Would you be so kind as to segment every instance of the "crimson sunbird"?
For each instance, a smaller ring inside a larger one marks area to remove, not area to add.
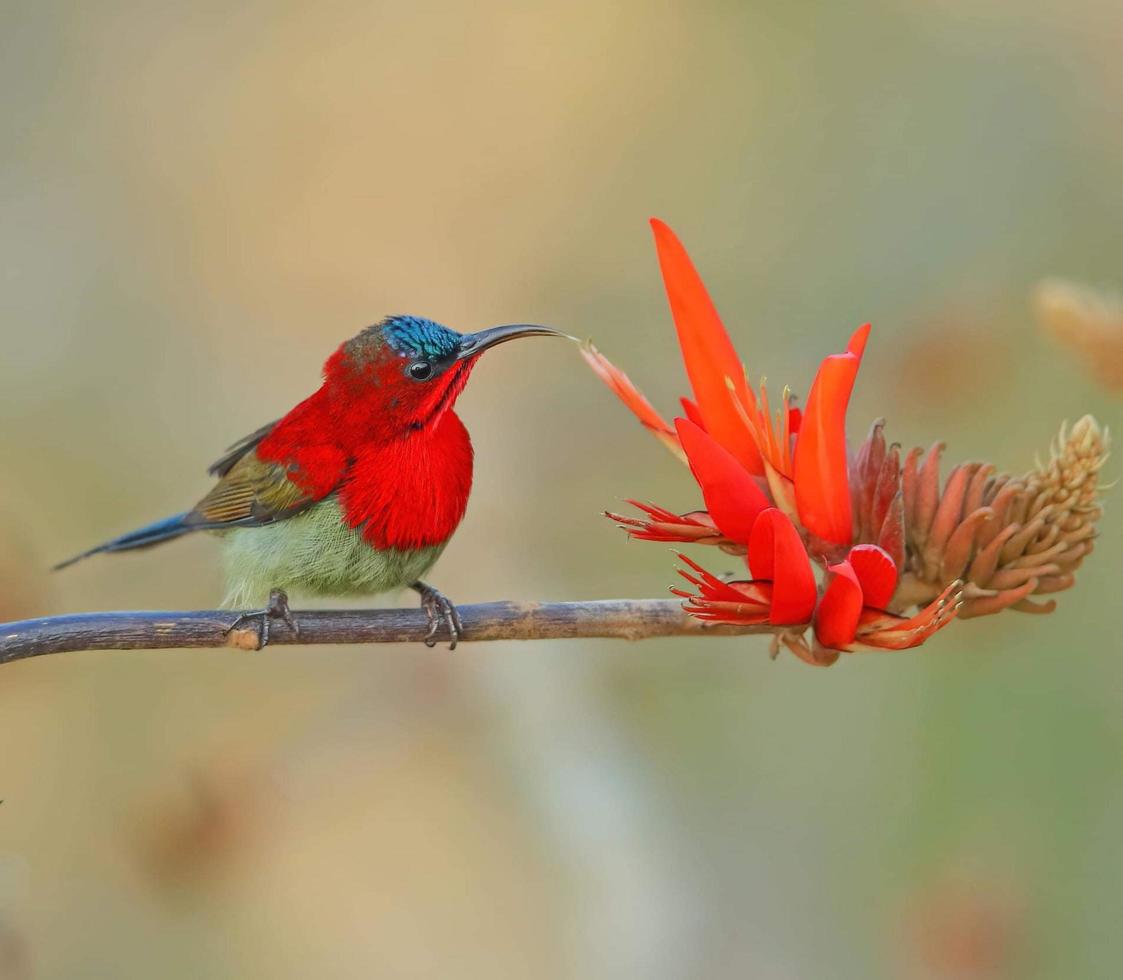
[[[442,623],[454,648],[461,628],[454,605],[422,579],[436,562],[464,515],[472,483],[473,451],[467,430],[452,408],[482,352],[521,337],[548,335],[572,338],[548,327],[518,323],[462,334],[425,318],[397,314],[386,318],[343,343],[324,365],[322,386],[282,418],[237,441],[208,471],[219,481],[194,508],[110,540],[56,566],[61,568],[94,554],[142,549],[198,531],[218,532],[223,538],[227,592],[224,605],[240,610],[269,596],[266,608],[241,616],[235,624],[260,616],[261,646],[268,642],[270,618],[282,618],[294,629],[287,592],[332,596],[379,594],[407,586],[418,592],[431,624],[425,642],[432,646]]]

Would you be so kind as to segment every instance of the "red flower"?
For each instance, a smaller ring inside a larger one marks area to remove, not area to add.
[[[750,624],[765,623],[778,626],[807,625],[816,606],[817,588],[814,573],[799,533],[789,518],[778,509],[770,507],[763,511],[755,522],[748,548],[748,565],[753,578],[748,581],[723,582],[684,555],[679,556],[697,575],[684,571],[679,573],[700,589],[698,596],[672,588],[675,593],[687,599],[686,609],[701,619]]]
[[[785,631],[784,642],[802,659],[816,665],[829,665],[837,659],[839,651],[851,651],[860,646],[889,649],[916,646],[951,619],[956,612],[958,583],[952,583],[936,601],[911,619],[887,611],[897,586],[898,571],[890,555],[875,545],[856,545],[842,562],[827,566],[828,582],[821,598],[812,566],[799,533],[789,518],[776,508],[767,508],[756,519],[748,549],[748,565],[753,578],[745,581],[724,581],[684,555],[678,555],[690,568],[679,573],[699,590],[697,594],[674,588],[670,591],[686,599],[685,610],[702,620],[750,625],[767,624],[780,627],[805,627],[811,622],[815,641],[812,649],[798,637],[802,632]]]
[[[883,649],[899,649],[916,646],[948,622],[957,613],[961,583],[954,580],[936,600],[915,616],[907,618],[887,611],[896,590],[899,576],[897,566],[889,555],[876,545],[856,545],[843,561],[827,567],[828,583],[816,610],[812,626],[818,648],[834,651],[852,651],[856,644]]]
[[[706,507],[680,516],[656,505],[631,502],[644,513],[640,518],[609,514],[636,539],[711,545],[745,558],[751,578],[739,582],[718,578],[687,557],[681,573],[697,592],[675,590],[690,613],[702,620],[773,627],[775,650],[782,644],[808,663],[828,666],[843,652],[865,647],[895,649],[917,646],[962,611],[963,619],[1009,609],[1038,613],[1052,611],[1056,602],[1031,600],[1072,587],[1075,571],[1091,551],[1101,510],[1099,473],[1108,452],[1109,438],[1090,415],[1062,430],[1046,463],[1022,477],[1010,477],[978,462],[960,465],[940,484],[940,443],[926,455],[918,448],[902,459],[897,445],[887,445],[879,421],[853,458],[846,447],[846,412],[871,327],[864,325],[853,334],[844,352],[827,356],[818,370],[801,415],[786,388],[775,416],[764,385],[754,393],[707,291],[681,243],[664,223],[652,220],[656,249],[694,398],[682,400],[683,416],[668,424],[627,377],[589,345],[584,352],[591,366],[648,428],[691,468]],[[803,638],[810,627],[813,644]]]
[[[691,470],[702,491],[707,510],[717,527],[726,538],[739,543],[748,543],[758,516],[770,505],[770,501],[747,469],[726,449],[706,431],[687,419],[679,418],[675,423],[677,433]]]
[[[774,501],[824,545],[845,547],[852,540],[850,495],[845,430],[846,410],[870,328],[868,324],[856,330],[843,354],[827,356],[811,386],[805,413],[791,406],[789,392],[785,390],[780,414],[774,421],[763,385],[759,401],[747,384],[741,364],[701,279],[679,240],[665,223],[651,220],[661,268],[695,402],[682,399],[686,419],[669,426],[625,374],[589,344],[583,350],[588,363],[645,425],[680,456],[685,455],[705,493],[708,481],[699,476],[700,467],[713,476],[717,465],[723,485],[746,487],[753,476],[763,477]],[[689,424],[694,455],[682,439],[681,423]],[[719,463],[713,460],[724,450]]]
[[[702,281],[682,244],[668,226],[656,218],[651,223],[664,282],[687,372],[694,394],[695,422],[754,474],[764,474],[763,464],[752,433],[737,405],[755,405],[755,399],[746,382],[744,369]]]
[[[634,500],[625,501],[648,515],[646,520],[606,512],[606,516],[614,520],[635,539],[664,542],[687,543],[728,544],[727,550],[738,551],[737,546],[722,535],[715,525],[712,517],[705,511],[697,511],[679,515],[653,504],[647,504]]]
[[[680,572],[698,591],[677,591],[691,615],[714,621],[777,626],[781,641],[809,663],[829,663],[855,646],[896,647],[917,645],[954,615],[958,593],[953,587],[912,620],[889,611],[900,575],[895,559],[903,561],[900,527],[889,518],[902,509],[887,506],[879,514],[878,532],[885,525],[898,534],[855,545],[855,494],[852,490],[845,429],[847,407],[870,330],[868,323],[853,334],[845,352],[826,357],[812,383],[804,413],[793,407],[788,389],[774,418],[763,384],[758,397],[746,382],[744,370],[703,283],[680,241],[663,222],[651,221],[663,277],[694,398],[681,400],[685,416],[668,425],[626,376],[589,345],[584,353],[591,366],[648,428],[688,464],[702,494],[706,509],[679,516],[654,505],[639,505],[645,518],[613,517],[635,537],[647,540],[715,544],[730,552],[746,554],[751,580],[725,582],[682,555],[688,569]],[[825,587],[817,585],[812,558],[824,567]],[[800,638],[807,626],[814,626],[814,650]],[[888,482],[886,490],[899,493],[899,480]],[[874,469],[865,459],[859,477]],[[873,519],[863,515],[858,531]]]
[[[852,511],[845,427],[848,404],[871,327],[867,323],[851,336],[846,353],[828,356],[822,364],[809,392],[807,406],[795,447],[792,471],[797,507],[801,522],[813,534],[824,541],[846,546],[852,539],[851,515]]]

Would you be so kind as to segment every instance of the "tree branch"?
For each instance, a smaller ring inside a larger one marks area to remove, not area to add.
[[[734,626],[706,624],[687,615],[676,600],[626,599],[559,603],[495,602],[458,607],[463,624],[461,642],[478,641],[597,638],[641,639],[670,636],[735,635],[773,632],[769,626]],[[0,624],[0,663],[53,653],[92,650],[219,648],[259,649],[260,637],[256,626],[246,626],[227,632],[238,613],[218,610],[191,612],[104,612],[67,615]],[[382,609],[293,612],[299,636],[282,621],[271,622],[269,645],[421,642],[429,628],[426,615],[421,609]]]

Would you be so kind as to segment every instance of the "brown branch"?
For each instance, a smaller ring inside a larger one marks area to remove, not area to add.
[[[706,624],[686,615],[677,600],[622,599],[558,603],[496,602],[458,607],[464,627],[460,642],[475,641],[595,638],[640,639],[671,636],[734,635],[772,632],[769,626],[740,627]],[[141,611],[83,613],[0,624],[0,663],[53,653],[94,650],[202,648],[232,647],[255,650],[259,645],[259,632],[253,625],[226,632],[238,614],[226,611],[171,612]],[[427,631],[427,617],[421,609],[379,609],[294,612],[298,636],[281,620],[271,623],[269,645],[421,642]]]

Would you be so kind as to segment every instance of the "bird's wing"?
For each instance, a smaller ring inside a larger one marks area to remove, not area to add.
[[[220,478],[215,486],[192,510],[151,524],[99,545],[55,566],[61,568],[97,553],[128,551],[151,546],[195,531],[266,525],[292,517],[337,491],[347,475],[350,461],[339,448],[331,444],[306,446],[284,461],[265,461],[258,455],[257,446],[279,423],[273,423],[253,433],[234,445],[209,470]]]
[[[293,475],[299,465],[263,460],[250,445],[241,456],[227,466],[219,481],[185,518],[185,523],[195,529],[214,529],[236,526],[258,526],[272,523],[294,516],[335,491],[345,476],[346,461],[340,452],[338,460],[326,458],[323,452],[317,453],[317,478],[312,488],[307,481],[294,482]]]
[[[208,468],[207,474],[218,477],[225,477],[237,462],[258,445],[273,429],[277,425],[278,419],[263,426],[229,446],[226,452]]]

